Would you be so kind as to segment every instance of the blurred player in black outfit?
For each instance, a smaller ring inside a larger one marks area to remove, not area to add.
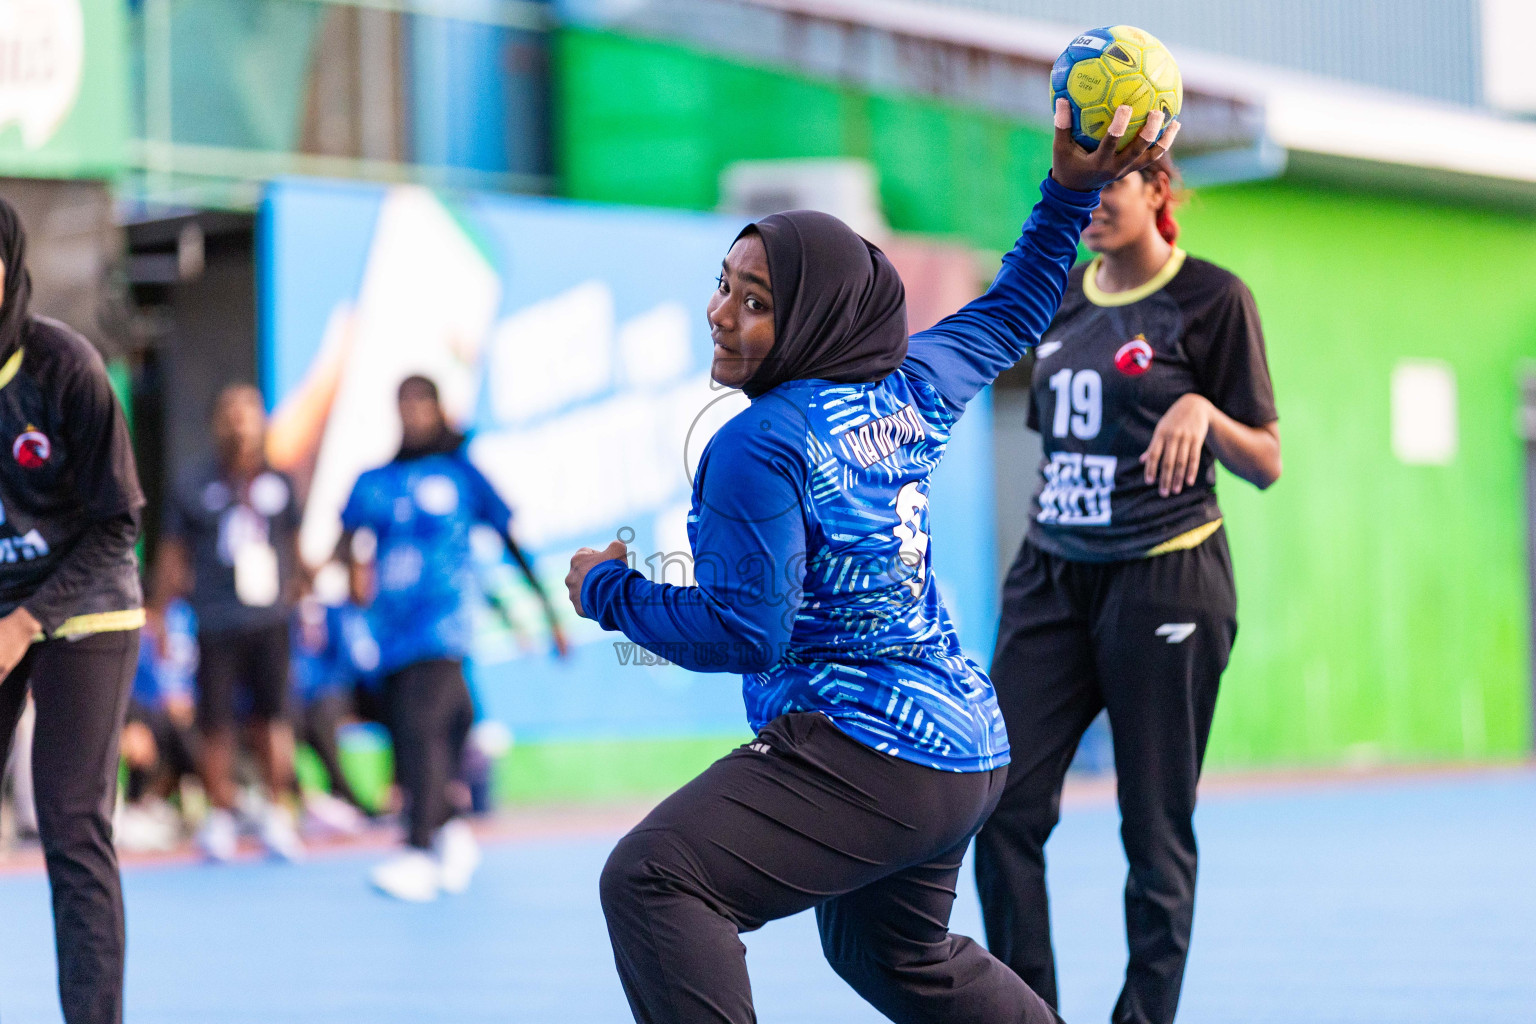
[[[268,852],[281,859],[297,859],[304,852],[286,801],[292,791],[294,739],[290,716],[290,620],[294,603],[308,582],[296,545],[301,513],[292,480],[265,462],[266,413],[261,395],[254,386],[235,384],[221,391],[211,422],[216,456],[181,477],[167,504],[153,580],[150,625],[153,632],[163,635],[164,610],[172,599],[184,596],[198,618],[197,722],[201,736],[201,772],[211,807],[197,840],[208,858],[223,862],[234,856],[237,840],[236,723],[246,709],[249,742],[261,771],[267,801],[253,825]]]
[[[1106,707],[1112,729],[1125,848],[1130,867],[1125,899],[1130,958],[1126,982],[1112,1016],[1115,1024],[1169,1024],[1176,1010],[1190,937],[1196,868],[1193,816],[1197,782],[1222,674],[1236,634],[1236,600],[1230,558],[1214,489],[1217,462],[1262,489],[1278,479],[1281,465],[1277,416],[1257,309],[1239,278],[1174,246],[1173,166],[1165,159],[1107,187],[1082,242],[1099,257],[1072,272],[1061,308],[1037,350],[1029,422],[1044,438],[1043,480],[1026,537],[1005,583],[1001,623],[991,671],[1014,755],[1005,794],[977,839],[976,867],[990,949],[1054,1006],[1058,998],[1045,888],[1044,844],[1058,819],[1062,782],[1084,729]]]
[[[134,546],[143,502],[126,422],[109,383],[104,363],[89,342],[62,323],[29,315],[30,281],[25,258],[25,236],[15,209],[0,199],[0,474],[0,715],[0,764],[4,764],[29,688],[37,708],[32,763],[38,820],[53,897],[61,1004],[66,1024],[116,1024],[122,1020],[125,929],[123,903],[111,822],[118,772],[118,748],[144,617]]]

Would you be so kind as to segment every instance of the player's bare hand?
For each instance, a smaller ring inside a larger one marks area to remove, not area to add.
[[[1177,400],[1159,420],[1148,448],[1140,457],[1146,484],[1157,483],[1160,496],[1176,495],[1196,482],[1203,448],[1209,429],[1213,407],[1209,400],[1195,393],[1187,393]]]
[[[144,631],[150,640],[154,651],[157,656],[163,659],[167,657],[169,652],[169,646],[168,627],[164,610],[157,607],[147,607]]]
[[[615,559],[627,562],[628,548],[622,541],[615,540],[601,551],[589,548],[581,548],[572,557],[570,570],[565,580],[569,598],[578,615],[588,617],[581,603],[582,586],[588,572],[599,563]]]
[[[551,625],[551,642],[557,658],[564,660],[570,657],[571,646],[561,627],[557,625]],[[576,593],[579,600],[579,586]]]
[[[1071,110],[1067,99],[1057,99],[1055,111],[1052,176],[1061,186],[1078,191],[1092,191],[1147,166],[1170,150],[1181,124],[1175,120],[1158,139],[1164,119],[1162,111],[1149,112],[1144,128],[1122,149],[1118,148],[1133,115],[1132,108],[1124,105],[1117,108],[1105,138],[1093,152],[1084,151],[1073,139],[1071,128]]]
[[[37,620],[23,607],[19,607],[0,619],[0,679],[7,677],[25,655],[41,628]]]

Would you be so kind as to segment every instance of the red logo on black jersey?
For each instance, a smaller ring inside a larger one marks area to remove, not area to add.
[[[1141,334],[1122,346],[1115,354],[1114,361],[1116,368],[1125,375],[1135,377],[1146,373],[1152,365],[1154,354],[1151,346]]]
[[[22,467],[29,470],[41,468],[51,458],[51,441],[45,434],[34,429],[29,429],[17,437],[13,445],[13,455],[17,463]]]

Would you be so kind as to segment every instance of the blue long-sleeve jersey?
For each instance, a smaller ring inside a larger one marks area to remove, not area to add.
[[[1098,202],[1098,194],[1069,191],[1048,179],[1019,239],[987,293],[929,330],[913,335],[904,365],[881,381],[855,385],[808,379],[788,382],[761,396],[717,432],[704,451],[695,481],[689,535],[695,558],[695,586],[656,584],[616,559],[593,567],[582,585],[582,607],[597,621],[669,660],[694,670],[742,672],[748,718],[754,731],[782,713],[823,712],[847,734],[877,750],[945,771],[986,771],[1008,762],[1007,737],[989,678],[963,651],[930,574],[927,513],[929,480],[969,399],[1038,342],[1060,303],[1081,232]]]

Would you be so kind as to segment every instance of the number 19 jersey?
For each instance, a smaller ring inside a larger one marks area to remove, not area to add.
[[[1160,496],[1156,484],[1145,484],[1141,459],[1161,418],[1182,395],[1198,392],[1238,422],[1261,427],[1277,419],[1259,317],[1251,293],[1234,274],[1176,249],[1154,279],[1128,292],[1104,293],[1095,286],[1098,261],[1073,269],[1061,307],[1037,348],[1028,424],[1043,440],[1042,480],[1033,503],[1029,540],[1040,548],[1064,558],[1082,561],[1113,561],[1138,558],[1198,542],[1221,518],[1215,492],[1215,461],[1208,444],[1202,451],[1196,483],[1176,495]]]

